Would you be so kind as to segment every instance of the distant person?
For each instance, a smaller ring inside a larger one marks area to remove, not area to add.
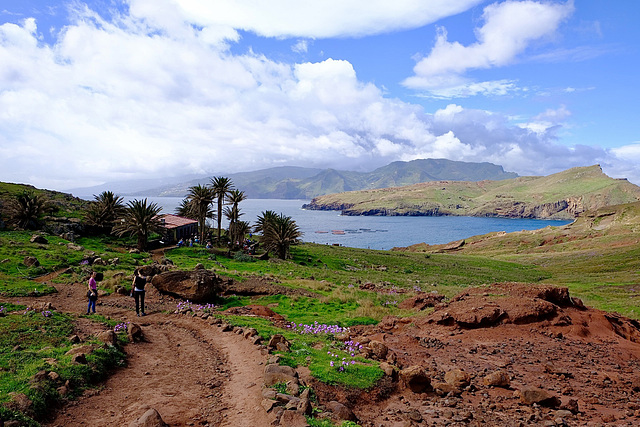
[[[145,307],[144,303],[145,293],[145,288],[147,277],[142,275],[137,268],[134,273],[134,276],[132,284],[132,295],[135,300],[135,307],[137,316],[145,316]]]
[[[178,247],[180,247],[184,246],[184,240],[182,237],[177,244]]]
[[[88,290],[87,294],[88,300],[87,314],[96,313],[96,302],[98,297],[97,288],[97,284],[95,279],[96,275],[96,271],[93,271],[89,279],[88,284]]]

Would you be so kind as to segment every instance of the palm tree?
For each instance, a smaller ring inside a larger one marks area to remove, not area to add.
[[[264,233],[267,226],[277,215],[274,211],[270,210],[266,210],[261,213],[257,218],[256,224],[254,227],[254,232],[259,233]]]
[[[44,213],[51,206],[49,201],[43,195],[30,191],[26,190],[18,194],[7,203],[9,221],[15,224],[18,228],[27,229],[37,229],[39,224],[38,222],[40,215]]]
[[[244,192],[236,189],[233,189],[228,193],[227,198],[227,202],[230,206],[225,209],[225,215],[229,221],[229,233],[232,243],[237,241],[239,242],[243,240],[244,234],[239,234],[235,232],[236,228],[236,223],[239,219],[242,214],[238,205],[247,198]]]
[[[114,225],[115,220],[122,215],[125,207],[123,203],[123,198],[110,191],[104,191],[98,195],[94,195],[95,202],[90,207],[87,213],[86,220],[88,224],[104,229],[111,229]]]
[[[137,200],[129,201],[122,215],[113,228],[112,232],[120,237],[126,234],[137,236],[137,246],[139,250],[145,250],[148,241],[149,235],[154,232],[162,232],[162,227],[161,222],[158,216],[162,209],[155,202],[148,204],[146,197],[143,201]]]
[[[200,236],[200,242],[204,242],[205,236],[207,218],[215,219],[215,214],[212,209],[213,201],[215,197],[213,189],[209,187],[198,184],[189,188],[189,192],[186,199],[190,207],[189,209],[199,224]]]
[[[192,219],[197,219],[196,216],[193,211],[192,206],[189,199],[187,198],[186,198],[181,201],[179,206],[176,207],[175,211],[176,215],[187,218]]]
[[[224,208],[224,214],[229,222],[228,236],[233,246],[237,240],[238,235],[234,232],[236,228],[235,225],[239,220],[240,216],[244,215],[236,205],[228,206]]]
[[[290,246],[297,243],[302,234],[296,222],[289,217],[281,213],[270,219],[265,225],[263,229],[263,236],[262,241],[267,251],[273,250],[280,259],[286,259],[289,254]],[[263,218],[265,217],[265,213],[263,213]]]
[[[234,243],[236,241],[241,243],[240,246],[242,246],[242,242],[244,241],[244,237],[248,234],[251,228],[249,222],[245,221],[240,221],[236,220],[230,227],[230,232],[229,233]]]
[[[233,184],[231,180],[226,177],[219,176],[211,179],[211,186],[215,195],[217,199],[217,212],[218,238],[218,242],[220,242],[221,234],[222,208],[226,197],[233,188]]]

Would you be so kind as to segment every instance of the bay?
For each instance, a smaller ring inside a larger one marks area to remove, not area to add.
[[[272,210],[293,217],[303,234],[302,241],[324,244],[337,244],[350,247],[388,250],[394,247],[401,247],[419,243],[442,244],[478,235],[500,231],[508,232],[539,229],[548,226],[559,226],[567,224],[572,221],[560,220],[490,218],[450,216],[440,217],[368,216],[342,216],[339,211],[325,211],[305,210],[300,207],[309,200],[254,199],[247,199],[240,204],[241,220],[247,221],[254,225],[258,216],[265,210]],[[177,197],[145,197],[150,201],[157,203],[162,208],[162,212],[174,214],[183,198]],[[144,196],[124,198],[125,202],[135,199],[144,199]],[[226,228],[227,222],[223,217],[222,225]]]

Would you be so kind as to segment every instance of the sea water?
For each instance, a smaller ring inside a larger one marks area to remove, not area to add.
[[[555,226],[565,225],[572,221],[563,220],[516,219],[449,216],[436,217],[414,216],[342,216],[339,211],[302,210],[302,205],[310,202],[306,200],[256,199],[247,199],[239,204],[242,215],[240,219],[248,222],[253,226],[261,213],[267,209],[292,217],[303,234],[302,241],[324,244],[337,244],[350,247],[388,250],[394,247],[403,247],[418,243],[441,244],[491,232],[508,232],[539,229],[550,225]],[[157,203],[162,208],[162,212],[174,214],[182,199],[178,197],[145,197],[150,201]],[[125,202],[134,199],[145,199],[144,195],[136,197],[125,197]],[[223,217],[222,226],[226,228],[227,222]]]

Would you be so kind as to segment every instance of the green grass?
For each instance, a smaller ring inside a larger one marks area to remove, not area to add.
[[[68,337],[73,333],[73,320],[72,316],[55,312],[47,313],[48,316],[27,309],[22,306],[3,303],[7,311],[12,313],[0,318],[0,405],[10,399],[9,393],[14,392],[23,393],[31,399],[36,420],[45,415],[50,406],[60,400],[56,387],[67,380],[71,383],[73,392],[78,395],[83,388],[104,378],[111,367],[122,364],[125,354],[113,347],[97,349],[87,357],[87,365],[71,365],[71,356],[64,354],[73,347]],[[50,381],[34,383],[32,379],[35,374],[43,370],[57,372],[61,378],[60,383],[55,384]],[[4,420],[15,419],[22,420],[28,425],[37,425],[34,421],[23,415],[3,409],[0,415]]]
[[[29,295],[44,295],[55,291],[53,285],[57,282],[66,282],[77,281],[88,275],[91,270],[102,272],[107,271],[114,267],[94,265],[92,266],[80,264],[84,258],[92,253],[106,260],[119,258],[118,269],[132,271],[138,265],[148,260],[148,254],[131,254],[123,250],[122,246],[125,241],[108,236],[89,238],[81,238],[75,243],[85,248],[81,251],[71,250],[67,246],[70,242],[57,236],[43,235],[50,242],[46,245],[29,242],[34,232],[18,231],[5,231],[0,233],[0,295],[15,297]],[[39,276],[57,271],[72,266],[72,272],[45,283],[40,283],[33,280]],[[26,256],[36,257],[39,262],[39,267],[28,267],[23,263]]]
[[[436,286],[432,288],[450,296],[467,286],[502,281],[521,281],[536,282],[549,278],[549,274],[533,266],[524,265],[514,262],[496,260],[477,256],[463,256],[443,254],[428,255],[409,253],[399,253],[313,244],[308,243],[291,248],[293,259],[285,261],[277,260],[246,262],[239,262],[234,259],[214,255],[203,248],[179,248],[166,253],[167,257],[182,268],[189,269],[200,263],[206,268],[215,270],[220,274],[241,280],[249,275],[269,275],[282,279],[285,286],[305,287],[313,292],[328,295],[336,286],[369,282],[410,289],[416,286]],[[304,283],[299,280],[307,280],[311,282]]]

